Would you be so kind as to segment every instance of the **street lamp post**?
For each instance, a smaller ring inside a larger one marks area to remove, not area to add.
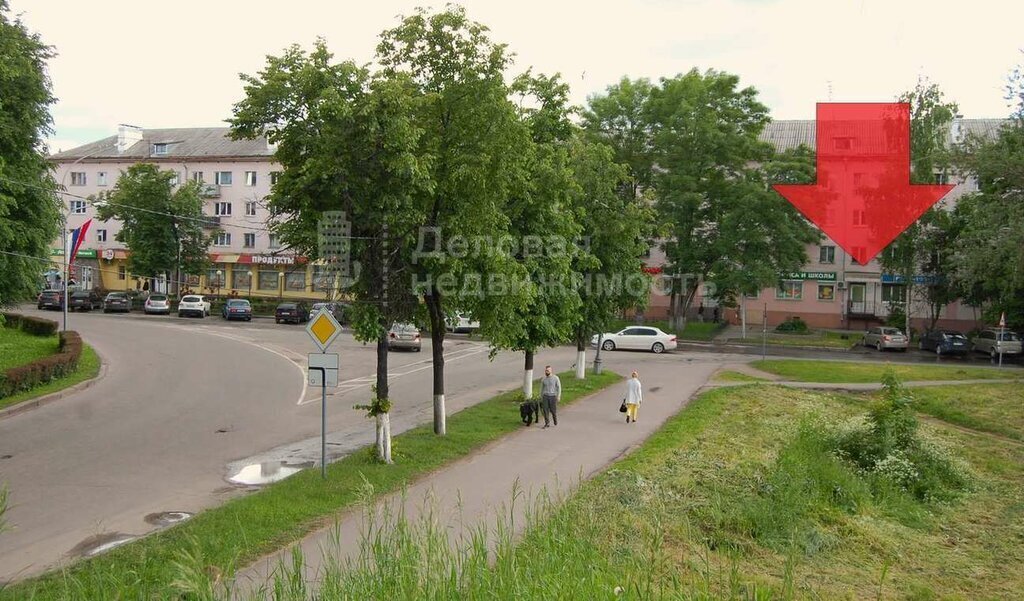
[[[252,270],[248,270],[247,272],[248,280],[248,296],[251,300],[252,292],[252,279],[254,274]]]
[[[216,294],[219,297],[222,279],[223,274],[222,270],[217,269],[219,270],[216,270],[217,280]]]
[[[279,287],[279,301],[283,300],[283,296],[284,282],[285,275],[284,271],[278,271]]]

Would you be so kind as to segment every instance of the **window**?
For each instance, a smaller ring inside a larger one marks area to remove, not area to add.
[[[247,201],[245,204],[245,215],[251,217],[256,216],[257,206],[257,201]]]
[[[853,209],[853,226],[866,226],[866,220],[865,211],[860,209]]]
[[[180,173],[176,171],[175,171],[170,179],[170,184],[173,186],[178,186],[180,182]]]
[[[274,171],[270,173],[270,182],[272,185],[276,185],[280,177],[281,173],[282,172]]]
[[[305,275],[306,275],[304,270],[300,271],[294,271],[286,273],[285,280],[285,289],[292,291],[302,291],[306,288]]]
[[[318,265],[313,267],[312,286],[315,291],[329,291],[333,290],[334,277],[328,267]]]
[[[250,187],[256,185],[257,177],[257,171],[245,171],[245,185]]]
[[[162,155],[166,155],[168,151],[168,143],[154,143],[152,147],[152,154],[157,156]]]
[[[274,249],[280,248],[280,242],[278,236],[274,234],[269,234],[269,248]]]
[[[837,150],[848,150],[852,149],[852,137],[834,137],[836,151]]]
[[[107,229],[96,229],[96,241],[101,243],[107,241]]]
[[[97,172],[97,186],[108,186],[107,177],[107,172]]]
[[[192,173],[192,181],[200,183],[204,183],[204,175],[202,171],[197,171]]]
[[[818,300],[825,301],[830,301],[834,300],[835,296],[835,286],[832,284],[818,284],[818,289],[817,296]]]
[[[279,280],[278,271],[274,271],[260,270],[258,276],[258,290],[278,290],[279,286]]]
[[[244,233],[244,239],[243,246],[247,248],[253,248],[255,245],[255,233]]]
[[[86,201],[79,199],[74,199],[70,201],[70,210],[72,214],[86,214]]]
[[[784,281],[779,284],[776,294],[776,299],[793,300],[801,300],[802,298],[803,281]]]
[[[860,256],[866,254],[866,248],[861,246],[852,246],[851,261],[852,265],[863,265],[855,257]]]
[[[934,184],[943,185],[948,184],[949,182],[948,174],[944,172],[939,172],[934,174],[933,181]]]
[[[215,184],[223,186],[228,186],[232,184],[232,172],[228,171],[219,171],[215,173]]]
[[[224,280],[223,271],[216,269],[210,269],[207,274],[207,282],[209,287],[224,287]],[[221,271],[219,275],[217,271]]]
[[[883,302],[887,302],[904,303],[906,291],[904,284],[883,284],[882,287],[881,297]]]
[[[87,181],[85,172],[71,172],[71,186],[85,186]]]
[[[819,262],[823,264],[831,264],[835,262],[835,246],[820,246],[819,251]]]
[[[232,270],[232,283],[231,287],[234,289],[251,289],[251,284],[252,284],[250,272],[247,270],[237,268]]]
[[[120,280],[126,280],[126,266],[124,265],[119,265],[117,271],[117,279]]]
[[[221,232],[216,235],[214,242],[214,246],[230,246],[231,242],[231,234],[226,232]]]
[[[215,216],[231,216],[231,202],[216,202],[215,205]]]

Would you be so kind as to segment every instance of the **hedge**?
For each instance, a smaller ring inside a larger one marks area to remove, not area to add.
[[[4,327],[15,329],[19,329],[31,335],[38,336],[52,336],[56,334],[59,327],[59,323],[55,321],[47,319],[13,313],[2,312]]]
[[[24,391],[74,372],[82,353],[83,345],[81,338],[77,332],[72,331],[60,332],[58,353],[38,359],[27,364],[7,369],[0,376],[0,399]],[[6,314],[5,318],[10,319],[10,314]]]

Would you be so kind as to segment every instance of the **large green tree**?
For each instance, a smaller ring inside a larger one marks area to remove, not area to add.
[[[294,46],[279,57],[268,57],[267,65],[257,76],[245,76],[246,98],[234,106],[233,136],[250,138],[264,135],[277,144],[276,159],[284,169],[272,192],[269,205],[275,217],[273,227],[289,245],[308,256],[330,261],[336,258],[334,251],[319,244],[318,233],[326,211],[342,211],[351,225],[350,256],[352,271],[345,290],[355,300],[353,326],[356,339],[377,344],[377,375],[372,402],[363,406],[377,422],[377,448],[380,459],[390,464],[390,400],[388,380],[388,330],[394,321],[411,321],[418,308],[413,289],[412,259],[421,218],[417,202],[431,185],[429,159],[418,154],[423,131],[416,121],[423,98],[407,75],[396,73],[376,74],[349,61],[336,63],[321,40],[310,54]]]
[[[634,80],[624,76],[618,83],[608,87],[605,93],[591,96],[587,107],[583,112],[582,125],[589,138],[599,140],[607,144],[613,149],[615,162],[627,167],[628,175],[620,185],[623,194],[634,199],[653,184],[654,162],[651,143],[651,123],[648,112],[649,102],[653,87],[649,80],[642,78]]]
[[[96,197],[93,201],[97,209],[97,218],[103,221],[117,219],[123,224],[115,238],[129,249],[128,268],[132,273],[150,278],[173,274],[173,280],[180,285],[182,273],[198,274],[207,268],[209,261],[207,253],[211,239],[203,230],[207,223],[204,216],[201,186],[198,182],[174,183],[177,176],[174,171],[162,171],[155,164],[139,163],[128,168],[118,179],[113,189]]]
[[[486,27],[469,19],[461,7],[450,6],[443,12],[431,13],[421,10],[403,20],[398,26],[383,33],[376,53],[386,75],[404,74],[412,80],[422,101],[417,103],[416,124],[423,129],[418,152],[425,160],[432,186],[417,194],[425,235],[423,250],[416,264],[430,328],[433,371],[434,432],[442,436],[446,432],[445,417],[444,343],[446,320],[451,310],[470,307],[480,299],[480,275],[518,272],[503,253],[445,252],[444,241],[495,240],[507,232],[509,220],[503,210],[507,199],[521,190],[530,152],[530,134],[509,97],[513,90],[504,77],[511,60],[504,46],[491,41]]]
[[[46,63],[53,55],[51,48],[45,45],[37,34],[31,33],[19,19],[10,19],[7,0],[0,0],[0,252],[0,307],[30,298],[37,290],[48,259],[48,247],[60,232],[61,211],[55,184],[45,157],[43,140],[51,131],[50,104],[54,101],[46,71]]]

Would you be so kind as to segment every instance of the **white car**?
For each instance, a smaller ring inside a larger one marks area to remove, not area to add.
[[[447,330],[456,333],[472,333],[480,329],[480,323],[461,313],[456,313],[455,318],[447,320],[446,324]]]
[[[155,314],[164,314],[169,315],[171,310],[170,301],[166,295],[162,294],[151,294],[146,300],[144,304],[144,312],[146,315]]]
[[[186,295],[181,298],[177,308],[177,313],[178,317],[190,315],[196,315],[202,318],[208,316],[210,312],[211,303],[205,299],[202,295]]]
[[[673,350],[677,348],[677,337],[654,327],[646,326],[632,326],[615,333],[606,333],[602,335],[601,348],[606,351],[610,351],[619,349],[644,350],[661,353],[667,350]],[[597,347],[599,338],[596,334],[591,340],[591,346]]]

